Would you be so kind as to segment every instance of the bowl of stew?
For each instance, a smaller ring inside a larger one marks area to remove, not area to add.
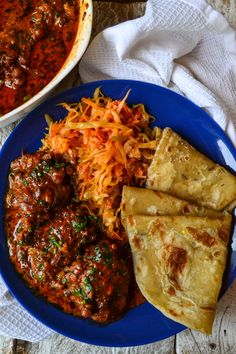
[[[79,61],[87,47],[90,39],[92,24],[92,0],[52,0],[48,1],[28,0],[27,1],[15,0],[11,1],[3,0],[0,5],[0,13],[1,17],[0,28],[0,128],[5,126],[23,117],[39,104],[75,66]]]

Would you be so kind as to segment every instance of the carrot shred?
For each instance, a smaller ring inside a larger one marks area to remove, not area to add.
[[[146,111],[142,104],[129,107],[126,102],[129,93],[121,100],[114,100],[104,96],[99,87],[92,98],[82,98],[81,102],[72,104],[66,103],[61,104],[68,112],[65,118],[59,122],[53,122],[49,120],[49,132],[42,141],[44,149],[49,149],[57,153],[65,155],[67,159],[76,164],[76,178],[77,194],[82,201],[87,203],[88,207],[102,218],[104,226],[108,236],[123,241],[127,239],[121,224],[119,210],[123,185],[131,185],[142,186],[145,182],[149,162],[154,154],[157,144],[155,129],[151,130],[149,124],[152,118]]]

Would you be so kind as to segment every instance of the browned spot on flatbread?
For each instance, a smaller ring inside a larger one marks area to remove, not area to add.
[[[208,247],[210,247],[214,246],[217,242],[215,238],[210,235],[207,231],[203,230],[199,230],[195,228],[191,227],[187,227],[187,229],[191,234],[194,238],[194,239],[198,241],[204,245]]]
[[[228,241],[229,234],[229,230],[226,228],[221,227],[218,231],[218,235],[221,240],[225,243],[229,242]]]
[[[175,316],[176,317],[179,315],[173,310],[171,308],[169,311],[171,315]]]
[[[179,279],[181,274],[182,274],[185,267],[187,263],[187,252],[186,250],[182,248],[169,245],[170,246],[167,246],[168,253],[167,260],[167,266],[169,270],[168,276],[171,281],[175,284],[175,287],[179,290],[181,290],[181,287],[179,283]]]
[[[163,198],[163,194],[161,192],[157,191],[153,191],[159,198]]]
[[[183,206],[182,210],[184,214],[187,214],[191,212],[191,205],[187,204]]]
[[[140,238],[138,236],[134,236],[133,239],[133,243],[136,248],[141,249],[141,247]]]
[[[200,307],[202,306],[199,307],[203,310],[210,311],[215,311],[215,308],[209,307],[205,306],[207,307],[202,307],[204,306]]]
[[[217,252],[214,252],[213,256],[216,257],[218,257],[220,255],[220,251],[215,251]]]
[[[174,296],[176,293],[175,289],[173,288],[175,287],[170,286],[168,290],[169,291],[167,291],[170,296]]]

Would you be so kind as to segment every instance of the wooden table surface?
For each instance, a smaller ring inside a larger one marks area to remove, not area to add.
[[[175,336],[159,342],[145,346],[126,348],[110,348],[98,347],[77,342],[60,335],[55,335],[49,339],[34,344],[14,339],[8,339],[0,336],[0,354],[73,354],[77,353],[82,354],[139,354],[143,353],[152,354],[172,354],[176,353],[181,354],[196,354],[200,353],[205,354],[236,354],[236,280],[219,303],[212,336],[207,336],[188,329]],[[103,1],[94,1],[94,18],[92,38],[98,33],[105,28],[124,21],[142,16],[145,9],[145,2],[139,2],[124,0],[119,0],[119,2]],[[228,20],[232,27],[236,30],[236,0],[208,0],[210,4],[223,14]]]

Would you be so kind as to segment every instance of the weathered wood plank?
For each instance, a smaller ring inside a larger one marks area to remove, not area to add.
[[[209,3],[222,14],[226,17],[231,26],[235,29],[236,29],[236,1],[234,0],[208,0]]]
[[[174,354],[174,337],[168,339],[160,342],[144,346],[140,346],[127,348],[114,348],[102,347],[80,343],[62,336],[60,335],[56,335],[51,338],[35,344],[25,342],[24,348],[24,352],[16,353],[19,354],[56,354],[77,354],[75,353],[84,354],[147,354]]]
[[[93,4],[94,8],[93,27],[92,35],[92,39],[100,32],[106,28],[113,26],[120,23],[140,17],[144,14],[146,4],[145,2],[127,3],[122,4],[114,2],[102,2],[94,1]]]
[[[192,353],[196,354],[200,353],[205,354],[210,354],[214,353],[221,354],[236,354],[236,336],[235,338],[236,330],[236,280],[231,287],[226,293],[220,301],[218,305],[217,313],[213,329],[212,336],[207,336],[202,334],[196,331],[187,330],[177,335],[176,342],[176,352],[179,354],[185,354]]]
[[[0,337],[0,353],[3,354],[15,354],[16,342],[16,340],[8,338],[1,336]]]

